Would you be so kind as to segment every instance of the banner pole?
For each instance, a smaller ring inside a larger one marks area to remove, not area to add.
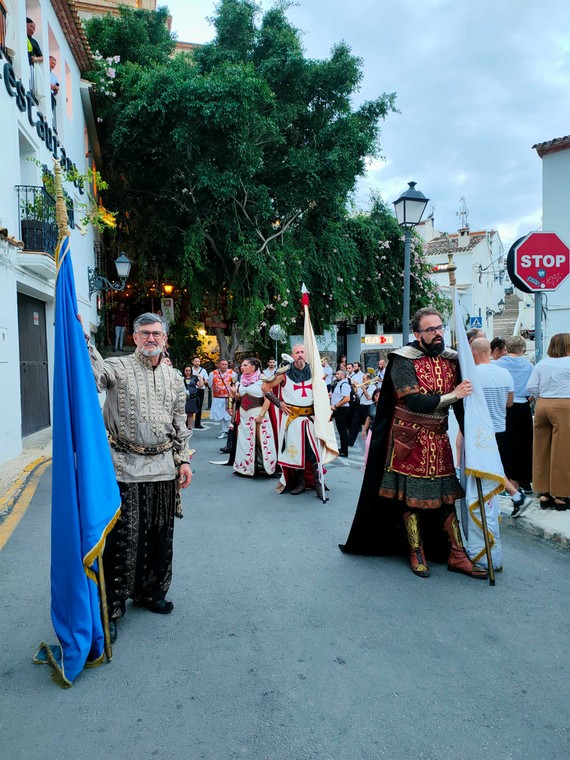
[[[109,663],[112,659],[112,645],[110,635],[105,580],[103,564],[103,551],[97,557],[99,593],[104,635],[105,651],[106,658]]]
[[[485,546],[485,550],[488,564],[489,582],[490,586],[495,586],[495,577],[492,558],[487,526],[487,521],[481,483],[481,479],[476,476],[476,480],[479,506]]]

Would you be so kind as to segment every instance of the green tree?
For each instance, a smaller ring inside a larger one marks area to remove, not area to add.
[[[143,19],[147,35],[158,34],[154,14],[123,9],[119,19],[108,16],[88,24],[89,39],[104,57],[120,55],[113,84],[116,97],[102,97],[105,157],[114,175],[108,204],[119,211],[119,219],[142,274],[158,269],[186,290],[195,313],[204,308],[227,327],[215,329],[222,355],[233,354],[242,338],[254,335],[261,345],[266,342],[266,326],[277,321],[291,332],[297,331],[299,289],[303,280],[313,294],[312,312],[318,328],[342,315],[395,316],[401,301],[403,248],[394,216],[378,201],[369,214],[348,214],[347,200],[369,157],[379,155],[380,122],[394,109],[395,95],[383,95],[356,108],[351,105],[362,76],[362,62],[341,42],[324,61],[305,57],[299,33],[286,18],[286,5],[278,5],[262,15],[252,0],[220,0],[214,21],[215,39],[192,54],[168,56],[167,43],[157,45],[164,52],[152,59],[140,53],[149,50],[141,35],[130,51],[128,30],[134,19]],[[413,281],[412,297],[419,297],[423,281]]]

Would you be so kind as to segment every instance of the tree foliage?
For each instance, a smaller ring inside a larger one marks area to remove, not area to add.
[[[227,327],[215,330],[224,354],[224,334],[232,337],[234,350],[239,338],[254,335],[263,342],[267,325],[276,322],[295,333],[301,282],[313,293],[312,314],[318,326],[352,315],[394,319],[401,310],[403,257],[400,231],[392,213],[376,198],[369,213],[350,214],[346,203],[369,158],[379,155],[380,122],[394,109],[395,94],[384,94],[355,108],[352,103],[362,77],[362,63],[343,42],[335,46],[325,61],[306,58],[299,31],[287,20],[285,4],[277,5],[263,15],[251,0],[221,0],[216,11],[214,40],[191,54],[170,55],[171,42],[160,23],[165,11],[155,14],[122,8],[119,20],[108,16],[87,22],[90,41],[103,57],[118,56],[113,97],[101,98],[105,157],[114,177],[109,205],[119,210],[119,218],[141,272],[159,270],[186,291],[194,313],[206,310]],[[418,249],[412,281],[412,305],[432,300]]]

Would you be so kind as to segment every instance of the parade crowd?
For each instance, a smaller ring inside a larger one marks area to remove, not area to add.
[[[360,436],[365,440],[365,468],[362,488],[349,536],[341,547],[342,552],[373,555],[408,553],[412,572],[423,579],[430,575],[428,560],[447,561],[448,570],[476,578],[487,578],[487,569],[471,561],[464,548],[454,503],[464,495],[457,469],[462,445],[463,400],[473,392],[470,378],[462,378],[456,352],[444,346],[444,322],[437,309],[423,308],[411,320],[414,340],[364,372],[358,360],[350,363],[342,356],[333,372],[327,356],[311,358],[304,344],[293,345],[283,367],[271,358],[264,368],[257,357],[244,358],[237,373],[224,358],[208,374],[197,355],[181,372],[173,367],[167,350],[168,325],[161,315],[146,313],[135,319],[133,333],[136,352],[104,359],[87,338],[93,373],[99,390],[105,390],[104,419],[122,500],[121,514],[106,543],[104,561],[111,640],[117,639],[117,622],[125,613],[127,600],[158,614],[169,614],[175,605],[166,597],[171,583],[174,518],[182,516],[180,492],[192,483],[190,436],[201,429],[206,389],[212,393],[209,420],[219,423],[223,451],[236,476],[250,477],[260,474],[277,479],[275,491],[298,496],[310,488],[321,501],[327,501],[326,464],[337,456],[345,458]],[[535,366],[525,357],[526,341],[519,336],[489,341],[481,331],[470,331],[468,337],[492,422],[515,518],[521,517],[528,505],[531,490],[539,494],[541,509],[570,509],[570,332],[552,336],[546,357]],[[461,432],[453,443],[447,433],[449,409],[453,408]],[[126,319],[121,313],[116,328],[116,350],[121,350]]]

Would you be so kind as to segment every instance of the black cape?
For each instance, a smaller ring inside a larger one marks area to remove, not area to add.
[[[374,556],[381,556],[398,554],[405,555],[409,550],[403,519],[403,504],[394,499],[383,498],[378,493],[384,473],[390,438],[390,433],[396,402],[391,372],[394,362],[389,362],[385,373],[372,432],[364,479],[352,526],[345,544],[338,544],[343,553]],[[439,509],[419,510],[421,529],[426,554],[432,561],[445,561],[449,550],[447,540],[441,528]],[[453,406],[461,429],[463,429],[463,404],[461,400]],[[446,351],[443,355],[450,357],[456,352]],[[419,349],[419,343],[413,342],[410,347]]]

